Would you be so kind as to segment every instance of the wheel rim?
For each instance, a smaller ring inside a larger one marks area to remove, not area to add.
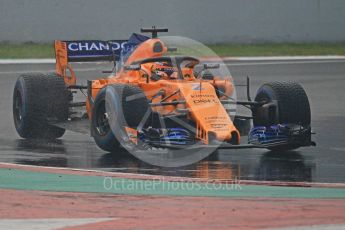
[[[23,110],[22,112],[23,103],[21,95],[21,93],[17,90],[15,95],[14,104],[14,108],[13,112],[14,114],[14,118],[16,126],[20,126],[21,123],[23,118]]]
[[[103,102],[99,107],[99,108],[96,115],[96,128],[99,134],[99,135],[104,136],[109,132],[110,128],[108,120],[108,116],[105,109],[105,103]]]

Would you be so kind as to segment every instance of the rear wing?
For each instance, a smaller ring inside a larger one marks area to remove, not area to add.
[[[93,40],[71,41],[65,41],[55,40],[55,44],[56,70],[57,74],[63,76],[66,84],[69,85],[76,85],[76,77],[74,72],[69,63],[72,62],[90,62],[113,61],[118,61],[122,50],[127,42],[127,40],[115,40],[107,41]]]

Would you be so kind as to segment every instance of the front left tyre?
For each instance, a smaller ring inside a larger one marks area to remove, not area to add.
[[[296,139],[293,143],[267,148],[271,150],[290,150],[295,149],[301,146],[310,145],[311,143],[311,112],[308,97],[305,91],[301,85],[295,82],[271,82],[265,84],[258,89],[255,101],[264,104],[256,108],[253,112],[253,120],[254,126],[268,126],[280,124],[295,124],[307,131],[305,135],[300,136],[296,142]]]

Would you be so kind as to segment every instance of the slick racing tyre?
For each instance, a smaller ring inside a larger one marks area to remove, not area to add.
[[[253,110],[253,120],[254,126],[268,126],[276,124],[297,124],[306,127],[310,127],[311,119],[311,114],[309,101],[307,96],[304,90],[300,84],[293,82],[271,82],[263,85],[258,89],[255,101],[262,103],[263,102],[266,104],[257,108]],[[272,147],[271,150],[278,149],[294,149],[296,146],[291,146]],[[275,106],[266,106],[271,103],[276,104]]]
[[[69,92],[66,87],[63,78],[55,74],[45,74],[35,73],[33,74],[22,74],[17,80],[14,88],[13,97],[13,115],[15,128],[20,136],[24,138],[31,138],[54,139],[63,136],[65,130],[61,128],[50,125],[49,121],[57,122],[58,121],[64,121],[68,119]]]
[[[145,114],[149,108],[148,102],[142,90],[138,87],[131,85],[118,84],[116,85],[110,85],[100,91],[95,100],[92,118],[92,134],[98,147],[107,152],[116,152],[124,143],[124,141],[128,141],[124,129],[125,126],[135,129],[143,119]],[[117,133],[113,133],[116,129]]]

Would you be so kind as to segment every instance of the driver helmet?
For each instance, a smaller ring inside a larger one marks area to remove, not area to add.
[[[172,66],[166,62],[155,62],[153,66],[152,67],[152,73],[157,75],[165,79],[174,79],[178,77],[176,76],[178,75],[174,74],[175,70],[173,66]]]

